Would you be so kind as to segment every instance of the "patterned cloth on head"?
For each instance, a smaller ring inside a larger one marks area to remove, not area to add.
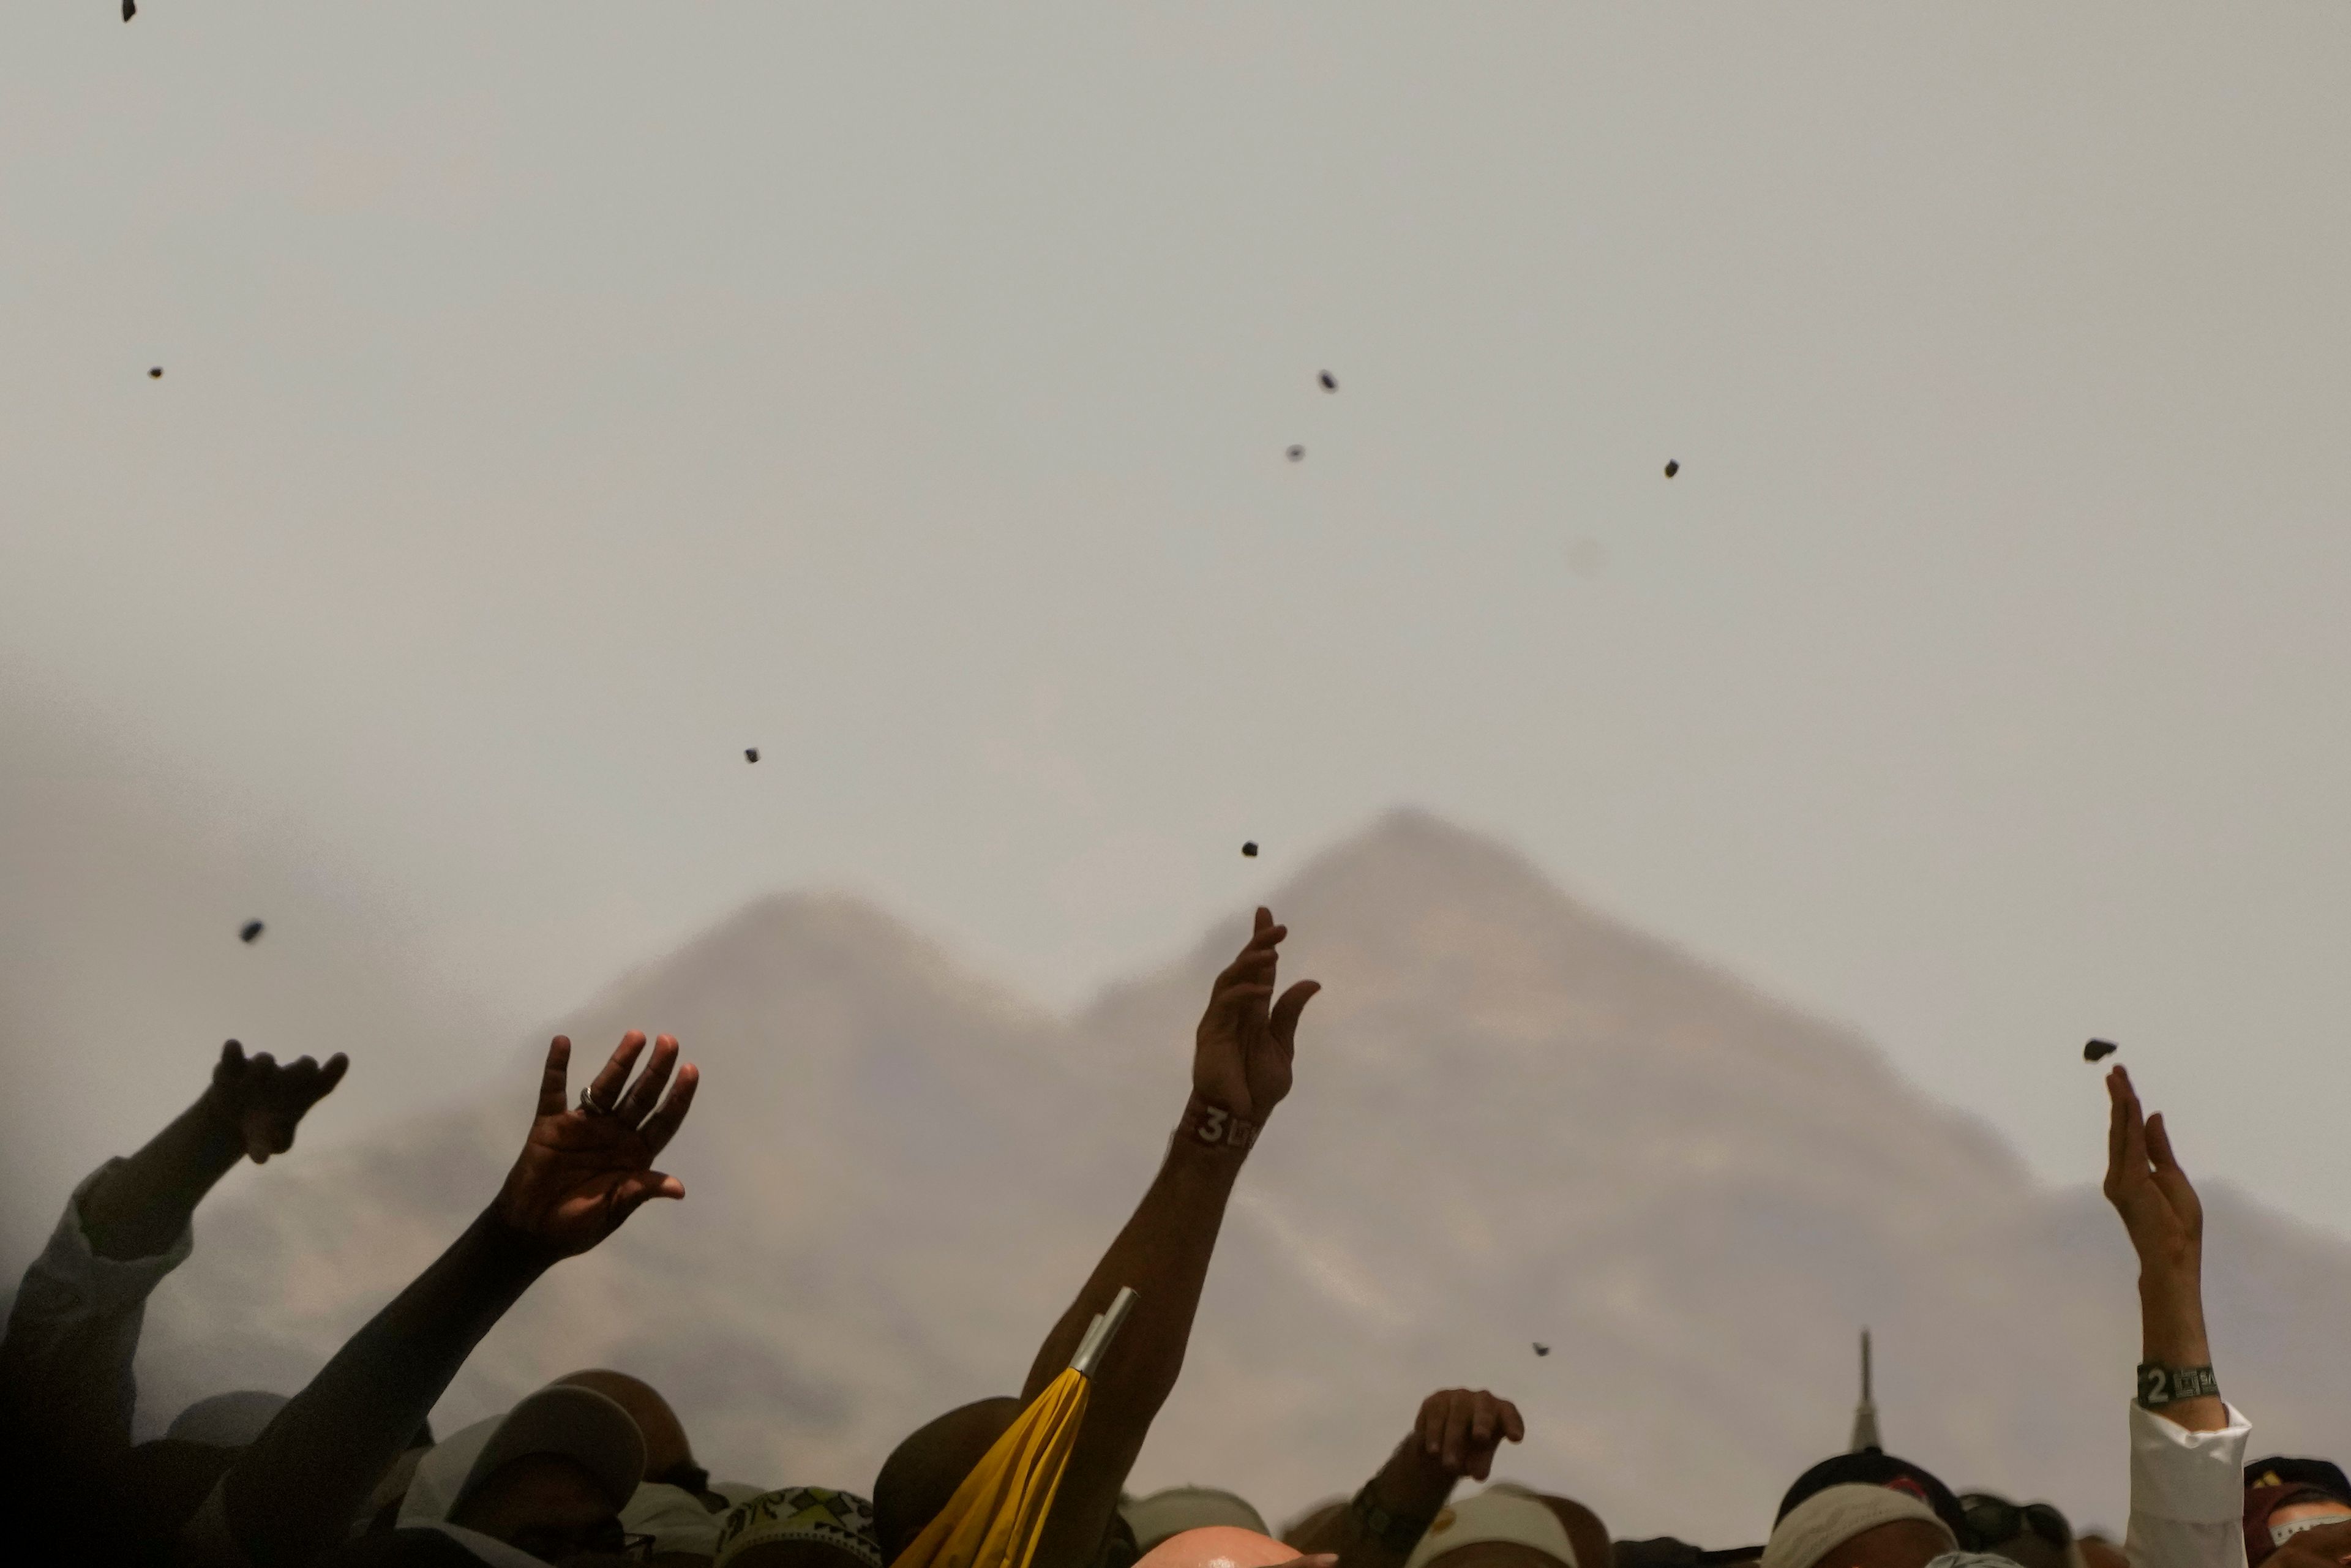
[[[883,1568],[881,1550],[870,1500],[853,1494],[818,1487],[799,1487],[762,1493],[727,1511],[718,1530],[714,1568],[720,1568],[754,1546],[776,1542],[808,1541],[827,1544],[855,1557],[870,1568]]]

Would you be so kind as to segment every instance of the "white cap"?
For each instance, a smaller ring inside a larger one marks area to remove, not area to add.
[[[608,1396],[577,1385],[555,1384],[531,1394],[503,1416],[473,1424],[439,1443],[421,1458],[399,1515],[400,1526],[426,1525],[449,1519],[475,1489],[510,1461],[535,1455],[555,1455],[577,1461],[597,1479],[617,1511],[629,1500],[642,1480],[645,1454],[643,1436],[626,1410]]]
[[[1406,1568],[1424,1568],[1437,1557],[1466,1546],[1490,1542],[1510,1542],[1544,1553],[1569,1568],[1580,1568],[1575,1552],[1562,1521],[1547,1504],[1521,1487],[1499,1485],[1441,1510],[1407,1558]]]
[[[1147,1552],[1165,1540],[1187,1530],[1210,1526],[1233,1526],[1261,1534],[1271,1534],[1260,1514],[1249,1502],[1228,1490],[1195,1486],[1167,1488],[1138,1499],[1122,1499],[1118,1511],[1132,1529],[1139,1550]]]
[[[1955,1551],[1958,1544],[1949,1528],[1926,1501],[1906,1491],[1867,1483],[1844,1483],[1823,1489],[1789,1511],[1774,1528],[1761,1560],[1761,1568],[1813,1568],[1823,1557],[1855,1536],[1886,1524],[1907,1521],[1927,1523],[1943,1534],[1947,1551]]]

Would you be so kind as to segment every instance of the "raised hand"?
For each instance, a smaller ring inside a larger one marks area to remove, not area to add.
[[[2106,1078],[2111,1104],[2108,1167],[2104,1185],[2104,1195],[2121,1215],[2144,1271],[2199,1277],[2203,1220],[2200,1201],[2173,1153],[2162,1115],[2146,1118],[2126,1069],[2116,1066]]]
[[[1288,929],[1275,924],[1269,909],[1256,911],[1254,933],[1232,964],[1218,975],[1196,1035],[1194,1090],[1201,1101],[1243,1120],[1260,1124],[1290,1089],[1296,1027],[1308,1000],[1321,988],[1317,981],[1300,981],[1273,1000],[1279,946]]]
[[[1479,1480],[1487,1479],[1496,1450],[1503,1441],[1520,1442],[1526,1434],[1523,1421],[1515,1405],[1482,1390],[1451,1389],[1431,1394],[1424,1403],[1416,1420],[1414,1438],[1424,1464],[1442,1474],[1449,1481],[1467,1476]]]
[[[237,1138],[243,1152],[257,1164],[291,1148],[298,1125],[310,1108],[337,1086],[348,1070],[348,1057],[339,1052],[322,1066],[307,1055],[281,1066],[267,1051],[247,1058],[239,1040],[226,1040],[201,1103],[218,1124]]]
[[[492,1208],[506,1225],[563,1258],[587,1251],[610,1235],[638,1207],[655,1197],[684,1198],[684,1187],[675,1177],[652,1168],[653,1161],[682,1124],[694,1098],[699,1071],[691,1064],[677,1066],[678,1042],[669,1035],[658,1037],[645,1070],[630,1084],[628,1075],[647,1041],[642,1031],[629,1031],[574,1107],[568,1100],[569,1039],[560,1035],[552,1040],[544,1070],[538,1110],[526,1144]]]
[[[2138,1258],[2143,1364],[2179,1371],[2210,1368],[2211,1357],[2201,1294],[2200,1273],[2203,1215],[2199,1200],[2173,1152],[2162,1115],[2146,1118],[2126,1070],[2116,1066],[2106,1079],[2110,1096],[2109,1163],[2103,1190],[2122,1218]],[[2153,1407],[2158,1416],[2190,1431],[2216,1431],[2229,1426],[2229,1410],[2219,1396],[2208,1394],[2174,1399]]]

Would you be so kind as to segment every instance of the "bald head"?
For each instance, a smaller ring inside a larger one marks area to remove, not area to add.
[[[931,1421],[901,1442],[884,1463],[874,1483],[873,1511],[883,1562],[892,1563],[950,1501],[956,1489],[1019,1416],[1023,1407],[1018,1398],[1001,1397],[982,1400],[956,1408]]]
[[[677,1416],[659,1392],[638,1378],[613,1370],[598,1368],[577,1371],[556,1381],[561,1384],[583,1387],[613,1400],[631,1416],[642,1434],[645,1447],[644,1474],[649,1479],[669,1474],[679,1467],[694,1464],[690,1444]]]

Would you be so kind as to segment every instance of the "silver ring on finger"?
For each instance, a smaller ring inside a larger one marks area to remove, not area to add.
[[[592,1099],[592,1086],[583,1086],[580,1095],[579,1109],[581,1113],[592,1116],[609,1116],[615,1113],[616,1106],[598,1103]]]

